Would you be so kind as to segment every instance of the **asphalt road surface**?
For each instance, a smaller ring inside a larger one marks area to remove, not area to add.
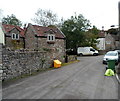
[[[61,67],[62,68],[52,70],[42,73],[38,74],[38,75],[27,78],[11,84],[7,86],[3,87],[2,94],[3,99],[118,99],[118,83],[115,77],[116,76],[108,77],[104,76],[105,70],[105,65],[102,64],[102,60],[103,56],[102,55],[100,56],[91,56],[79,57],[77,58],[81,61],[77,63],[76,63]]]

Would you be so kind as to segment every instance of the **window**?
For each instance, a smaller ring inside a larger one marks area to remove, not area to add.
[[[16,39],[19,39],[19,34],[16,34]]]
[[[12,33],[12,39],[15,40],[19,40],[19,34]]]
[[[95,49],[91,48],[90,47],[90,51],[96,52],[95,51]]]
[[[13,32],[12,37],[12,39],[15,39],[15,34]]]
[[[47,38],[48,43],[49,41],[54,42],[55,40],[55,35],[48,35]]]

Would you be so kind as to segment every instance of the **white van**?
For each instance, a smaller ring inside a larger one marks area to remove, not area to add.
[[[99,54],[99,52],[92,47],[78,47],[77,50],[77,54],[81,56],[84,55],[95,55],[95,56]]]

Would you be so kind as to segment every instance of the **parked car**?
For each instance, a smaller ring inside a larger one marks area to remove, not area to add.
[[[107,61],[110,60],[115,60],[115,64],[117,65],[119,61],[119,56],[117,51],[110,51],[106,53],[103,59],[103,64],[107,64]]]
[[[120,50],[114,50],[117,51],[120,56]]]
[[[79,56],[86,55],[92,55],[96,56],[100,53],[92,47],[78,47],[77,49],[77,53]]]

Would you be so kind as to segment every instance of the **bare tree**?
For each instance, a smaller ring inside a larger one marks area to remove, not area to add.
[[[51,10],[48,10],[38,9],[36,13],[35,14],[35,18],[31,20],[33,21],[37,24],[44,26],[54,25],[58,22],[57,17],[56,13],[55,15]]]

